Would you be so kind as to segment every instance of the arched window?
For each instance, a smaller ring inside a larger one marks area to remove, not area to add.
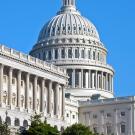
[[[16,126],[20,126],[20,122],[18,118],[15,118],[14,125]]]
[[[29,121],[25,120],[23,122],[23,127],[27,128],[28,126],[28,122]]]
[[[11,126],[9,125],[11,125],[11,121],[10,117],[7,116],[5,122],[6,120],[7,125]]]

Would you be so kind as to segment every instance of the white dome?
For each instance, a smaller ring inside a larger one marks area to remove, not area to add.
[[[56,36],[58,37],[64,35],[69,35],[76,36],[80,35],[81,36],[85,36],[94,38],[99,39],[99,36],[97,31],[95,27],[89,20],[84,17],[83,18],[77,10],[76,10],[75,6],[72,5],[68,6],[63,5],[60,12],[58,12],[57,16],[53,17],[47,24],[45,24],[40,33],[38,38],[38,42],[41,42],[45,40],[50,37],[54,37]]]

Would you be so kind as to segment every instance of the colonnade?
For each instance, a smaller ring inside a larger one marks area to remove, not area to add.
[[[21,107],[21,92],[22,88],[21,83],[22,79],[25,83],[24,94],[24,110],[25,108],[28,112],[30,108],[30,83],[32,82],[33,87],[32,94],[33,92],[31,99],[32,97],[32,109],[33,111],[37,111],[45,113],[52,115],[56,115],[57,116],[62,115],[59,117],[63,117],[64,115],[65,103],[65,89],[64,85],[60,84],[49,79],[45,78],[19,70],[15,68],[5,66],[2,64],[0,64],[0,104],[2,107],[4,98],[5,98],[3,93],[6,91],[6,93],[7,91],[6,100],[6,106],[12,109],[12,101],[13,91],[12,93],[13,87],[12,88],[13,79],[13,75],[17,76],[16,77],[16,103],[15,105],[17,109],[20,109]],[[5,90],[4,86],[3,87],[4,81],[3,79],[5,74],[4,72],[4,68],[6,68],[7,76],[8,76],[7,85],[8,85],[7,90]],[[37,98],[38,92],[38,84],[40,88],[39,94],[40,92],[40,94]],[[38,99],[39,97],[39,110],[37,110]],[[54,98],[53,102],[52,100],[52,95]],[[53,93],[54,95],[51,94]],[[61,91],[61,95],[60,93]]]
[[[69,79],[69,86],[73,88],[83,88],[98,89],[107,90],[113,92],[113,75],[109,73],[102,71],[87,69],[67,69],[67,72],[70,78]]]

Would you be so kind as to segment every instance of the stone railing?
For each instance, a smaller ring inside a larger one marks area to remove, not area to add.
[[[0,52],[4,54],[5,55],[9,55],[7,56],[13,57],[22,61],[26,62],[30,64],[35,64],[33,65],[40,67],[38,68],[42,68],[50,70],[55,72],[60,73],[64,75],[66,75],[66,70],[62,68],[55,66],[54,65],[41,60],[33,57],[29,55],[23,53],[7,47],[3,45],[0,45]]]
[[[102,104],[106,104],[116,102],[130,102],[134,101],[135,103],[135,97],[134,96],[131,96],[127,97],[123,97],[111,98],[107,99],[93,100],[83,101],[79,101],[79,106],[88,105],[94,105],[98,104],[98,105]]]

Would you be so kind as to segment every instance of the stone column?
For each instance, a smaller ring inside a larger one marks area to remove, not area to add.
[[[102,71],[101,73],[101,89],[104,89],[103,85],[104,87],[104,76]]]
[[[65,86],[62,86],[62,116],[64,119],[65,111]]]
[[[88,84],[88,88],[91,88],[91,70],[89,70],[88,75],[88,79],[89,77],[88,81],[89,83]]]
[[[104,90],[108,90],[108,73],[106,73],[106,89]]]
[[[95,72],[95,82],[96,80],[95,84],[97,85],[95,87],[97,90],[98,86],[98,75],[96,70]]]
[[[79,88],[81,88],[81,71],[79,71]]]
[[[38,77],[36,75],[34,78],[34,84],[33,97],[33,110],[36,111],[37,107],[37,83]]]
[[[75,69],[73,69],[72,74],[72,87],[75,88]]]
[[[111,74],[109,74],[109,90],[112,91],[112,85],[111,82],[112,84],[111,78]]]
[[[13,70],[10,66],[9,70],[9,74],[8,83],[8,106],[11,107],[11,103],[12,95],[12,80]]]
[[[117,119],[118,115],[117,111],[119,111],[117,109],[113,110],[115,111],[115,116],[114,114],[115,120],[115,134],[118,135],[118,119],[117,121],[118,117]]]
[[[55,101],[57,102],[53,104],[55,104],[55,109],[57,110],[55,110],[57,117],[58,115],[59,111],[58,113],[59,100],[59,85],[60,84],[56,83],[56,92],[55,90],[56,95],[55,99],[57,99]]]
[[[25,97],[25,109],[28,109],[29,107],[29,88],[30,82],[29,84],[30,80],[30,76],[29,73],[26,73],[26,84]]]
[[[21,76],[22,72],[19,70],[17,74],[17,108],[20,108],[20,100],[21,86]]]
[[[83,88],[83,69],[81,69],[81,88]]]
[[[112,77],[112,93],[114,89],[113,87],[114,83],[113,85],[113,74]]]
[[[40,104],[41,108],[40,111],[43,112],[44,112],[44,108],[45,110],[44,105],[44,94],[45,90],[44,92],[45,86],[45,79],[43,77],[41,84],[41,91],[40,95],[41,93],[40,98]]]
[[[2,96],[3,86],[3,77],[4,67],[1,63],[0,68],[0,107],[2,104],[2,100],[3,94]]]
[[[52,107],[51,109],[51,103],[52,103],[51,99],[52,95],[51,96],[52,90],[52,81],[50,79],[48,85],[49,85],[48,90],[48,112],[51,116]]]

